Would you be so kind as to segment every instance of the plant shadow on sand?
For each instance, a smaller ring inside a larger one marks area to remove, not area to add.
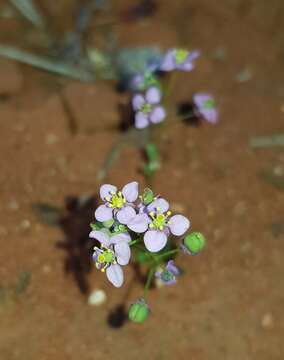
[[[66,255],[64,262],[64,270],[66,274],[72,274],[76,284],[82,295],[87,296],[91,291],[88,281],[88,275],[92,270],[94,266],[92,260],[92,251],[94,247],[101,245],[94,239],[89,238],[90,228],[90,223],[94,221],[94,211],[98,205],[98,198],[92,195],[80,196],[82,197],[70,196],[66,197],[64,208],[60,208],[47,204],[41,203],[33,205],[33,210],[39,221],[51,226],[59,226],[62,230],[64,234],[64,238],[56,243],[56,247],[65,251]],[[141,271],[140,266],[133,264],[134,275],[127,288],[121,302],[112,309],[107,316],[106,320],[109,326],[113,328],[120,328],[128,321],[126,305],[134,282],[137,279],[142,285],[145,281],[145,276]]]

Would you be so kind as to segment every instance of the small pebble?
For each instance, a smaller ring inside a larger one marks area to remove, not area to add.
[[[252,248],[252,246],[251,242],[247,241],[243,243],[242,244],[240,247],[240,249],[241,253],[246,254],[250,252]]]
[[[92,306],[99,306],[105,303],[107,297],[104,291],[100,289],[97,289],[93,290],[88,299],[88,304]]]
[[[49,265],[45,264],[44,266],[43,264],[42,270],[44,274],[49,274],[51,271],[51,267]]]
[[[25,219],[26,220],[21,221],[20,226],[23,230],[26,230],[30,228],[31,226],[31,224],[29,220]]]
[[[19,205],[17,201],[13,199],[14,200],[11,200],[8,204],[8,208],[11,210],[15,211],[19,209]]]
[[[245,214],[247,211],[247,207],[245,201],[240,201],[234,206],[233,211],[234,215],[237,216],[241,216],[245,215]]]
[[[284,173],[283,168],[283,167],[279,165],[280,166],[275,166],[273,169],[273,171],[274,175],[279,176],[283,176]]]
[[[272,314],[271,313],[267,313],[262,317],[261,324],[264,329],[270,329],[274,327],[274,319]]]
[[[46,138],[46,144],[48,145],[52,145],[58,141],[58,137],[54,134],[48,134]]]
[[[239,71],[235,76],[235,80],[240,83],[246,82],[252,79],[253,75],[253,73],[251,69],[247,67]]]

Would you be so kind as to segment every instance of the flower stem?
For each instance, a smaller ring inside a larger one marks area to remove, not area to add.
[[[166,104],[169,97],[173,89],[177,79],[177,71],[173,71],[170,76],[170,78],[167,84],[167,86],[165,92],[164,99],[164,103]]]
[[[131,240],[133,241],[129,242],[129,246],[135,245],[138,241],[139,240]]]
[[[180,251],[180,250],[179,248],[175,248],[177,249],[170,250],[166,252],[165,253],[158,256],[157,257],[158,261],[160,258],[164,258],[163,257],[171,255],[176,253]]]
[[[148,293],[152,280],[154,274],[155,268],[156,267],[152,267],[149,272],[148,275],[146,283],[144,289],[144,297],[146,297]]]

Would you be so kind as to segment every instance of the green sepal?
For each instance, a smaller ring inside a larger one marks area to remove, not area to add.
[[[148,188],[145,188],[142,197],[142,201],[144,205],[148,205],[153,202],[154,198],[154,194],[152,190]]]
[[[90,223],[90,226],[92,230],[100,230],[105,227],[103,224],[103,223],[97,221],[94,223]]]
[[[202,233],[198,232],[194,232],[192,233],[187,235],[184,240],[184,244],[189,251],[194,254],[196,254],[202,251],[206,244],[206,239],[204,235]]]
[[[110,219],[110,220],[103,222],[102,225],[106,228],[111,228],[112,227],[114,223],[114,219]]]

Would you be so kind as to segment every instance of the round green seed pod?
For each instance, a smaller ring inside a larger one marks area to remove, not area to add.
[[[189,251],[193,254],[196,254],[202,251],[205,246],[206,242],[206,239],[202,233],[198,232],[194,232],[192,233],[187,235],[184,240],[184,244]]]
[[[139,299],[136,303],[132,304],[129,309],[128,316],[130,320],[136,323],[143,323],[147,318],[149,314],[149,309],[147,304],[144,299]]]

